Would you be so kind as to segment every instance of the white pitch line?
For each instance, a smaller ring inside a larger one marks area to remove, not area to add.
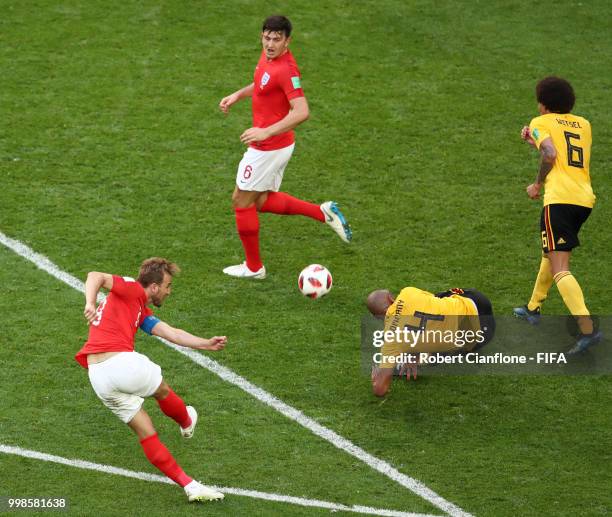
[[[406,512],[355,505],[350,506],[342,504],[314,499],[309,499],[272,493],[237,488],[212,486],[217,490],[227,494],[290,504],[301,506],[320,508],[335,511],[343,511],[355,513],[388,517],[439,517],[434,515]],[[15,455],[33,459],[56,463],[77,468],[95,471],[153,482],[175,485],[173,481],[164,476],[142,472],[137,472],[112,466],[76,459],[71,459],[18,447],[0,444],[0,453]]]
[[[254,397],[338,448],[357,458],[372,468],[401,485],[445,512],[452,517],[473,517],[458,506],[448,501],[419,481],[400,472],[390,464],[378,458],[307,416],[297,409],[289,405],[213,360],[193,350],[180,347],[158,338],[163,343],[179,352],[201,366],[214,373],[229,383],[233,384]],[[46,257],[34,251],[24,244],[7,236],[0,231],[0,242],[20,256],[28,260],[61,281],[79,291],[84,292],[84,284],[74,277],[60,269]]]

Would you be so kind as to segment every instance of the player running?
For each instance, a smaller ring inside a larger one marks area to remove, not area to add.
[[[413,342],[409,339],[384,343],[380,351],[382,359],[379,365],[372,366],[372,390],[375,395],[381,397],[388,393],[396,366],[401,365],[401,374],[406,373],[409,379],[411,372],[416,379],[416,362],[412,363],[399,360],[404,354],[415,355],[422,353],[466,353],[482,347],[492,339],[495,331],[495,322],[491,303],[485,295],[474,289],[464,289],[456,288],[436,294],[413,287],[405,287],[396,298],[390,291],[383,289],[375,290],[368,295],[366,304],[371,314],[385,320],[385,331],[395,332],[397,328],[424,332],[409,335],[418,337]],[[449,332],[453,339],[447,339]]]
[[[138,280],[97,272],[89,272],[84,289],[86,300],[84,315],[90,324],[88,340],[75,357],[81,365],[89,370],[89,379],[96,394],[109,409],[136,433],[147,459],[168,477],[183,488],[190,502],[224,499],[223,493],[204,486],[185,473],[159,438],[150,418],[142,407],[144,397],[154,397],[164,413],[178,423],[182,436],[189,439],[193,436],[198,416],[194,408],[186,405],[162,378],[161,368],[145,356],[134,351],[134,337],[138,328],[149,334],[161,337],[175,344],[199,350],[220,350],[224,348],[227,340],[225,336],[216,336],[209,339],[202,338],[172,327],[156,318],[148,304],[160,307],[171,292],[172,278],[179,270],[177,265],[161,258],[150,258],[141,264]],[[96,298],[101,288],[108,290],[110,294],[96,307]]]
[[[540,225],[543,255],[531,298],[527,305],[514,309],[514,315],[533,324],[539,323],[541,307],[554,280],[565,304],[576,320],[581,333],[569,353],[581,352],[600,341],[603,334],[594,328],[594,323],[586,306],[581,288],[569,269],[572,250],[580,244],[578,236],[579,230],[590,214],[595,202],[595,196],[591,186],[589,168],[591,149],[591,126],[588,120],[570,113],[575,103],[574,90],[568,81],[557,77],[546,77],[536,85],[536,96],[540,115],[521,131],[522,139],[539,150],[541,155],[541,164],[536,180],[525,189],[530,199],[538,199],[543,185],[545,190]]]
[[[335,202],[329,201],[318,205],[298,199],[279,191],[285,169],[294,150],[294,128],[309,118],[308,104],[301,85],[301,76],[295,60],[288,47],[291,40],[292,23],[284,16],[271,16],[264,21],[261,36],[263,49],[255,70],[253,82],[221,100],[219,106],[224,113],[228,113],[231,106],[245,97],[252,97],[253,126],[242,133],[240,140],[249,146],[238,167],[235,187],[232,198],[237,228],[244,250],[246,258],[244,263],[224,268],[223,273],[237,277],[262,279],[266,277],[266,269],[261,260],[259,245],[259,223],[258,212],[266,212],[284,215],[302,215],[326,223],[332,227],[344,242],[351,242],[352,232],[344,216]]]

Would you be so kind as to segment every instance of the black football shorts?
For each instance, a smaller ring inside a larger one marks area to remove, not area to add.
[[[551,204],[544,207],[541,214],[540,225],[542,244],[542,248],[545,254],[551,251],[570,251],[574,248],[580,245],[578,234],[582,224],[586,221],[590,214],[592,209],[587,207],[569,204]]]

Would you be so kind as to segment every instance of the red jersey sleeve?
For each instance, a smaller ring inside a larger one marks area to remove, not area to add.
[[[280,85],[288,100],[291,100],[300,97],[304,97],[304,93],[301,84],[301,76],[299,70],[295,61],[292,60],[287,62],[287,65],[280,79]]]
[[[142,296],[143,290],[142,286],[134,279],[127,277],[121,277],[113,274],[113,286],[110,292],[122,298],[130,299],[131,298],[138,298]]]

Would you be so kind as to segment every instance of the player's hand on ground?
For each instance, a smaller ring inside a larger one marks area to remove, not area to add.
[[[227,342],[227,336],[215,336],[207,339],[207,345],[203,346],[202,349],[214,351],[218,351],[224,349]]]
[[[240,137],[241,141],[245,144],[250,144],[254,142],[262,141],[270,137],[266,128],[252,127],[243,132]]]
[[[237,96],[238,95],[232,94],[230,95],[225,97],[220,101],[219,106],[222,112],[227,114],[229,111],[230,106],[237,102],[239,100]]]
[[[531,136],[530,130],[529,126],[524,126],[521,131],[521,136],[522,140],[535,147],[536,146],[535,142]]]
[[[527,186],[526,191],[531,200],[535,200],[540,198],[540,193],[541,185],[536,183],[534,183]]]
[[[85,306],[84,311],[83,313],[85,318],[88,322],[90,324],[95,320],[96,316],[96,309],[95,305],[90,303],[86,303]]]

